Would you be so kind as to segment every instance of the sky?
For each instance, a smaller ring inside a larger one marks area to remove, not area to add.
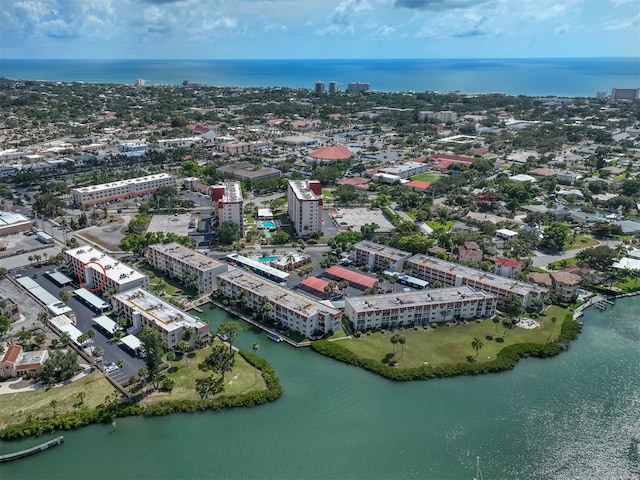
[[[533,58],[566,57],[640,57],[640,0],[0,0],[0,58],[42,59],[47,58],[108,59],[202,59],[427,58]]]

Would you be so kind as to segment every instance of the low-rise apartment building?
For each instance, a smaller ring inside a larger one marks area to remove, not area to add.
[[[72,275],[80,280],[84,288],[94,292],[103,292],[109,290],[117,293],[122,292],[138,287],[149,288],[149,277],[93,247],[87,246],[76,247],[63,252],[63,267]]]
[[[268,302],[272,305],[265,313],[266,318],[287,328],[308,337],[318,333],[327,334],[337,331],[341,325],[341,312],[300,293],[292,291],[242,269],[232,269],[227,272],[218,275],[218,292],[228,299],[237,299],[241,294],[243,298],[243,304],[250,309],[258,311],[264,302]]]
[[[150,265],[166,274],[171,278],[177,278],[181,280],[188,286],[197,290],[199,294],[208,293],[216,289],[216,275],[227,271],[229,265],[208,257],[177,243],[151,245],[147,249],[145,255]]]
[[[399,293],[357,297],[346,297],[345,302],[345,314],[350,320],[354,329],[360,331],[378,328],[393,328],[412,325],[426,325],[436,322],[456,321],[480,318],[489,318],[495,314],[498,299],[493,295],[464,285],[459,287],[435,289],[426,291]]]
[[[171,348],[175,348],[185,337],[185,333],[189,328],[192,334],[188,336],[190,345],[193,347],[198,339],[206,343],[209,339],[209,325],[198,318],[189,314],[170,304],[141,288],[137,288],[111,296],[111,303],[115,313],[126,318],[133,326],[134,331],[138,333],[143,327],[148,326],[160,332],[163,338]]]
[[[137,178],[96,185],[72,189],[72,197],[75,205],[91,205],[135,197],[153,192],[161,187],[176,187],[176,177],[165,173],[161,173]]]
[[[308,236],[310,233],[323,230],[321,224],[323,203],[320,182],[315,180],[289,180],[287,193],[288,201],[288,214],[294,229],[299,236]]]
[[[239,226],[242,233],[244,231],[243,198],[241,187],[239,182],[226,182],[216,185],[211,188],[211,196],[213,204],[213,212],[216,224],[219,225],[223,223],[232,223]]]
[[[516,295],[522,302],[523,309],[533,307],[535,301],[544,299],[548,295],[549,290],[540,286],[503,277],[422,254],[418,254],[405,261],[405,269],[407,273],[420,279],[429,281],[432,285],[436,282],[449,286],[457,287],[467,285],[477,290],[482,290],[496,296],[499,308],[503,306],[506,299],[509,295]]]
[[[354,261],[359,264],[365,265],[370,269],[376,268],[384,270],[388,269],[401,272],[405,260],[411,257],[411,253],[373,242],[365,240],[357,243],[353,247],[353,252],[351,256]]]

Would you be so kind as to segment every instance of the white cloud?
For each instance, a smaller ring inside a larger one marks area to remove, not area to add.
[[[608,31],[617,30],[621,30],[640,25],[640,13],[628,19],[615,21],[605,22],[604,29]]]

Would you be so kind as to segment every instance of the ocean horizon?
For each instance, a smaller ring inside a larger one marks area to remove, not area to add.
[[[316,81],[337,82],[343,91],[349,82],[369,82],[372,91],[390,92],[425,91],[447,92],[456,91],[464,94],[497,92],[512,95],[580,97],[595,97],[598,92],[610,92],[612,88],[638,88],[640,84],[640,57],[588,58],[470,59],[306,59],[168,60],[146,59],[100,60],[0,59],[0,77],[19,80],[125,84],[133,84],[137,78],[144,78],[147,85],[179,85],[185,81],[212,86],[231,87],[284,87],[313,89]]]

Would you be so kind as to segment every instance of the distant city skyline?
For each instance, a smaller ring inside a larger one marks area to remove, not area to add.
[[[419,58],[540,58],[563,57],[640,57],[640,0],[254,0],[22,0],[2,2],[0,6],[0,58],[139,59],[264,59]]]

